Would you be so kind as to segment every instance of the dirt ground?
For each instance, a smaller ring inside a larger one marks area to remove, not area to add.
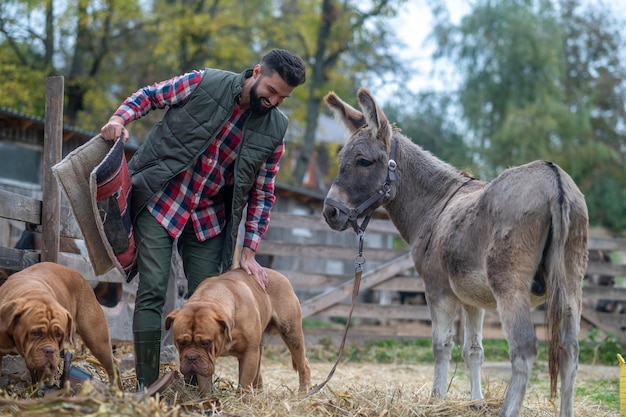
[[[469,382],[465,365],[461,362],[451,364],[448,378],[450,382],[449,394],[445,401],[435,401],[430,399],[433,375],[432,364],[417,365],[358,363],[342,361],[327,385],[307,402],[306,412],[300,413],[302,404],[294,399],[298,384],[298,377],[291,367],[291,358],[286,349],[272,345],[267,347],[262,363],[264,402],[259,402],[272,413],[248,413],[246,403],[231,395],[224,398],[224,416],[260,415],[277,416],[306,415],[327,415],[319,411],[331,407],[334,411],[329,416],[347,415],[352,416],[379,415],[370,413],[371,409],[381,410],[380,402],[402,403],[402,410],[395,409],[395,415],[468,416]],[[592,381],[614,381],[619,384],[619,366],[599,366],[579,365],[575,410],[575,417],[618,417],[619,411],[596,402],[587,394],[577,392],[580,387],[593,386]],[[546,364],[537,364],[533,370],[520,417],[553,417],[558,407],[549,400],[547,369]],[[510,363],[486,362],[483,367],[483,394],[490,405],[489,409],[471,416],[495,416],[504,396],[510,375]],[[219,391],[233,392],[238,376],[238,365],[233,357],[223,357],[218,360],[216,368],[216,386]],[[123,371],[121,376],[125,386],[132,386],[135,381],[131,346],[119,346],[119,352]],[[312,374],[311,382],[314,386],[323,382],[331,370],[334,363],[314,361],[310,363]],[[163,365],[169,370],[177,368],[176,360]],[[75,365],[86,366],[85,359],[74,361]],[[285,407],[284,413],[276,411],[276,407]],[[428,412],[429,407],[437,407],[437,412]],[[340,403],[343,407],[341,413],[335,409]],[[418,406],[420,411],[416,414],[405,410],[416,410]],[[334,345],[326,348],[335,350]]]
[[[423,365],[407,365],[360,363],[340,363],[329,384],[339,383],[343,385],[368,385],[391,384],[407,387],[416,390],[431,390],[433,375],[433,364]],[[269,384],[297,387],[297,376],[290,366],[289,358],[285,356],[285,361],[269,360],[264,359],[263,366],[264,381]],[[483,381],[487,384],[504,384],[509,380],[511,368],[509,363],[497,362],[484,362],[483,367]],[[619,367],[579,365],[578,376],[579,380],[602,380],[619,379]],[[232,358],[220,358],[218,369],[219,377],[236,381],[236,361]],[[325,380],[332,367],[333,363],[311,363],[312,385],[317,384]],[[458,374],[451,386],[451,391],[469,391],[469,384],[464,371],[466,366],[462,363],[458,363]],[[455,364],[451,364],[449,378],[454,377]],[[545,375],[539,374],[540,378]]]
[[[351,393],[378,390],[382,393],[394,390],[418,398],[428,398],[432,387],[433,369],[432,364],[424,365],[408,365],[360,363],[340,363],[334,375],[324,389],[340,398],[350,397]],[[264,383],[264,388],[271,392],[287,390],[292,392],[297,389],[298,381],[296,373],[291,369],[289,356],[270,360],[264,359],[262,367]],[[524,409],[521,415],[544,416],[547,410],[558,410],[558,401],[554,405],[549,398],[547,373],[541,370],[533,372],[524,403]],[[487,399],[498,401],[503,400],[510,374],[510,364],[506,363],[486,362],[483,367],[483,393]],[[448,377],[451,382],[447,400],[464,402],[469,400],[469,380],[463,363],[459,363],[457,367],[453,363]],[[619,367],[579,365],[577,388],[594,380],[612,380],[619,381]],[[591,404],[588,397],[577,395],[575,399],[575,416],[580,417],[618,417],[620,412],[600,404]],[[217,370],[219,378],[230,383],[237,380],[237,364],[233,358],[221,358]],[[313,386],[325,380],[333,365],[329,363],[311,363]]]
[[[431,363],[422,365],[351,363],[344,359],[339,365],[327,385],[317,395],[320,403],[329,404],[336,400],[363,401],[358,393],[380,393],[380,398],[394,397],[423,404],[430,396],[434,371]],[[596,390],[598,386],[593,381],[615,381],[618,391],[620,372],[617,360],[615,366],[601,366],[579,365],[576,387],[575,417],[619,417],[619,410],[612,409],[601,403],[595,404],[590,394],[584,394],[586,385]],[[297,391],[298,377],[291,367],[291,359],[278,335],[267,339],[268,344],[262,364],[264,387],[266,391],[288,397]],[[389,323],[384,332],[380,332],[381,326],[369,326],[361,324],[350,328],[347,345],[356,344],[377,338],[386,339],[393,338],[413,340],[417,337],[429,337],[430,325],[414,323]],[[521,417],[553,416],[558,406],[549,400],[547,366],[538,362],[532,371]],[[510,364],[505,362],[494,362],[485,357],[482,373],[483,395],[492,403],[501,404],[510,378]],[[463,361],[451,364],[448,377],[450,386],[447,400],[454,404],[466,404],[469,399],[469,381]],[[324,349],[336,354],[344,331],[343,326],[333,329],[305,329],[307,348]],[[116,355],[119,359],[125,391],[133,391],[135,386],[134,363],[131,342],[117,342]],[[238,377],[238,365],[233,357],[221,357],[216,366],[216,385],[229,393],[236,385]],[[313,386],[323,383],[335,363],[312,361],[311,366]],[[486,327],[484,331],[485,338],[502,338],[499,330]],[[163,370],[178,369],[175,350],[171,356],[171,361],[164,364]],[[96,366],[77,359],[74,364],[85,367],[96,374]],[[16,376],[21,374],[24,378],[23,367],[14,363],[12,367]],[[2,380],[10,376],[4,373],[8,357],[4,358]],[[455,412],[437,415],[456,416]]]

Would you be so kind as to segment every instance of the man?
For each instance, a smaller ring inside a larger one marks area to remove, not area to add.
[[[190,295],[204,278],[225,272],[232,264],[238,229],[246,205],[245,229],[240,265],[248,274],[254,275],[261,286],[266,287],[268,276],[255,259],[255,252],[268,225],[270,211],[274,202],[274,183],[279,160],[284,151],[283,139],[289,121],[277,107],[306,79],[304,61],[291,51],[275,49],[265,55],[258,64],[240,74],[214,69],[191,72],[141,89],[126,99],[100,131],[105,140],[128,139],[126,124],[143,116],[155,108],[169,108],[162,120],[155,125],[128,165],[133,185],[131,205],[137,250],[137,267],[139,282],[133,320],[133,332],[137,378],[140,390],[153,383],[159,377],[159,365],[162,315],[168,283],[173,242],[177,239]]]

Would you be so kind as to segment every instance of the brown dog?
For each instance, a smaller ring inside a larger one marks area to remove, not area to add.
[[[27,368],[51,385],[54,381],[54,374],[59,364],[61,351],[66,342],[72,342],[75,330],[94,356],[98,359],[107,373],[111,383],[121,387],[116,361],[113,356],[106,317],[94,294],[93,289],[80,273],[73,269],[52,262],[43,262],[31,266],[10,276],[0,288],[0,358],[9,353],[17,353],[23,357]]]
[[[200,391],[209,395],[217,357],[224,355],[236,356],[239,363],[239,389],[261,388],[262,383],[260,366],[262,335],[279,333],[291,353],[293,369],[299,373],[299,393],[304,395],[310,388],[310,367],[306,357],[300,304],[288,279],[276,271],[266,268],[269,278],[269,283],[265,291],[253,276],[240,269],[235,269],[219,276],[205,279],[181,309],[175,310],[166,317],[165,328],[173,327],[174,341],[179,353],[181,371],[185,376],[196,374]]]

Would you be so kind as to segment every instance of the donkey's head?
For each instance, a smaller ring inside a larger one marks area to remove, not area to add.
[[[339,172],[328,193],[324,205],[323,214],[328,225],[335,230],[344,230],[349,226],[355,227],[356,219],[370,215],[379,206],[394,197],[395,189],[392,183],[395,176],[395,161],[390,159],[392,128],[385,115],[367,90],[362,88],[356,93],[361,112],[344,102],[333,91],[326,95],[325,102],[347,129],[351,135],[340,153]]]

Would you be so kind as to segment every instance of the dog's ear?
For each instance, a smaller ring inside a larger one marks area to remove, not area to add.
[[[173,322],[176,318],[180,309],[175,309],[166,317],[165,324],[165,330],[169,330]]]
[[[217,319],[217,320],[221,325],[224,329],[225,341],[230,342],[232,342],[232,331],[234,326],[234,322],[232,318],[225,316],[221,314],[218,314]]]
[[[65,341],[71,345],[75,344],[74,343],[75,325],[73,318],[69,312],[66,312],[67,324]]]
[[[0,332],[12,334],[15,322],[23,312],[23,307],[25,304],[26,299],[15,299],[4,304],[0,309]]]

